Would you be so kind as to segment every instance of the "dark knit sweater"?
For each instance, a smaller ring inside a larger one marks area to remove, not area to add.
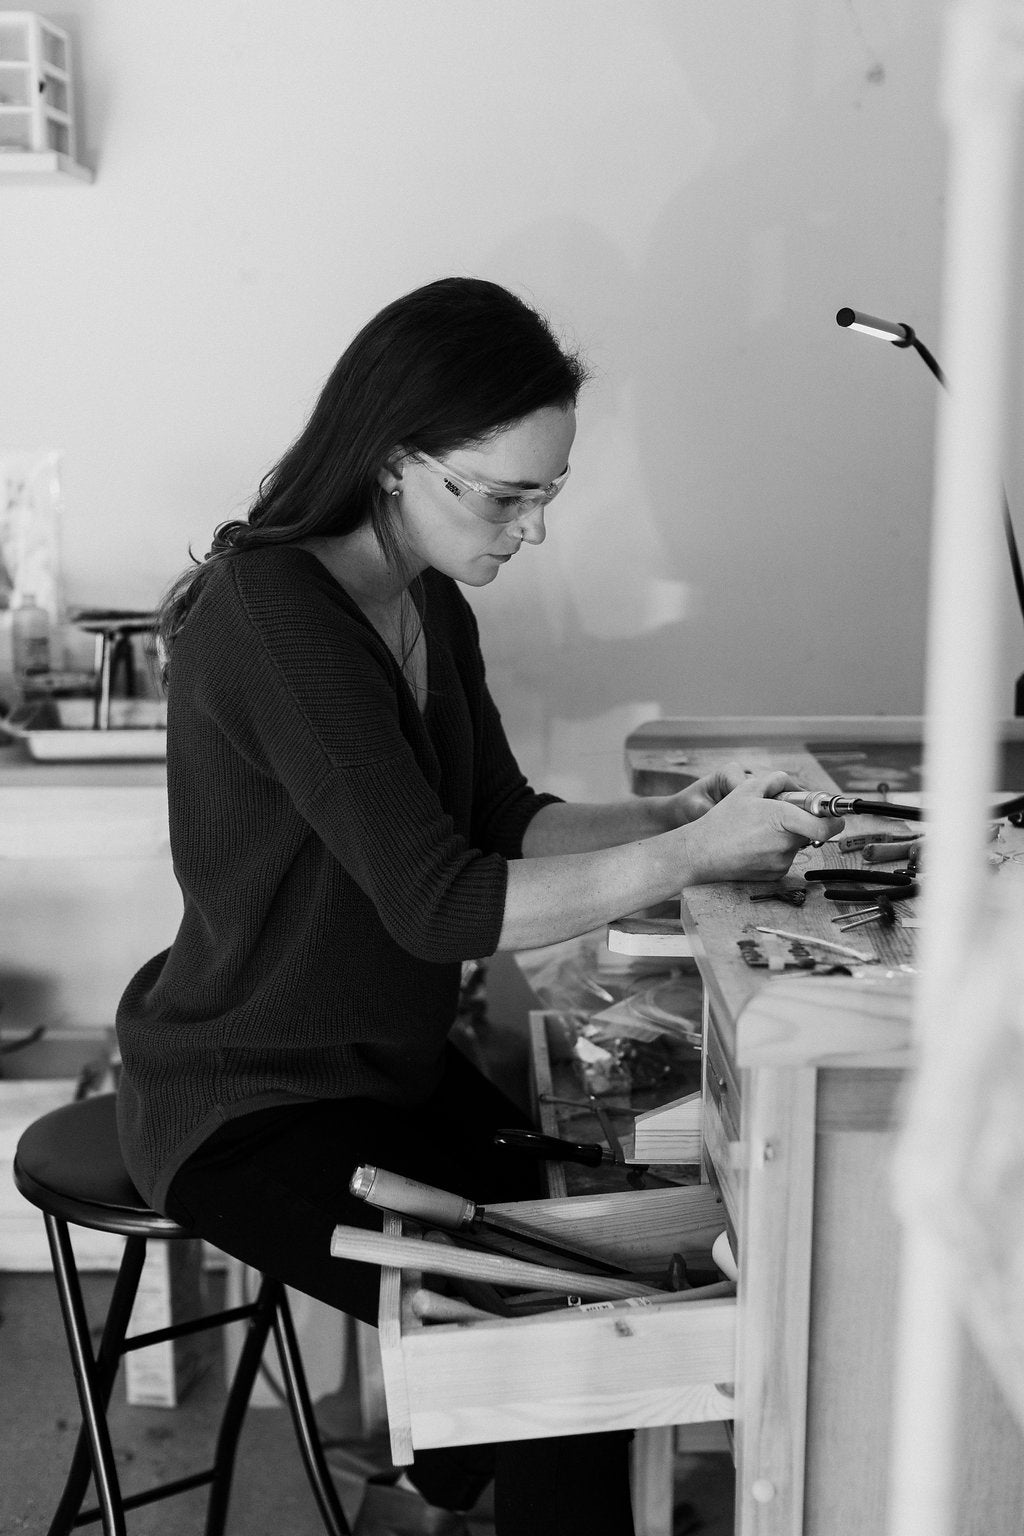
[[[168,704],[168,785],[171,846],[185,911],[173,945],[143,966],[127,987],[116,1017],[123,1069],[118,1120],[126,1162],[139,1191],[159,1208],[175,1170],[223,1120],[269,1104],[365,1096],[394,1104],[421,1102],[437,1084],[444,1042],[456,1012],[461,961],[493,953],[502,924],[508,859],[520,857],[523,832],[536,811],[555,797],[532,793],[515,763],[485,681],[475,618],[454,582],[428,570],[423,579],[429,701],[422,716],[393,657],[352,600],[313,556],[290,546],[232,556],[211,571],[174,648]]]

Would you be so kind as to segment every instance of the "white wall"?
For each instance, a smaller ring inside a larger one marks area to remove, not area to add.
[[[590,357],[596,376],[584,399],[571,485],[550,515],[550,536],[473,597],[485,634],[494,687],[524,767],[568,794],[607,795],[621,787],[620,739],[634,721],[660,713],[913,712],[920,708],[935,384],[916,356],[838,330],[833,313],[845,304],[908,321],[942,357],[938,323],[945,143],[936,85],[942,7],[920,0],[375,0],[66,1],[50,14],[79,40],[83,158],[97,169],[93,185],[0,188],[0,279],[3,297],[0,448],[60,447],[66,454],[65,574],[69,602],[148,607],[217,522],[242,510],[259,477],[294,436],[339,352],[368,316],[402,291],[452,271],[490,276],[534,299]],[[1006,712],[1020,648],[1007,576]]]

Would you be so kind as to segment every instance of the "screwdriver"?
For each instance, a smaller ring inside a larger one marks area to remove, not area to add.
[[[602,1274],[631,1277],[630,1271],[580,1249],[558,1244],[540,1236],[528,1225],[506,1215],[496,1216],[469,1199],[372,1165],[359,1165],[348,1183],[351,1194],[373,1206],[411,1217],[439,1228],[470,1233],[482,1230],[523,1241],[576,1265],[583,1264]]]

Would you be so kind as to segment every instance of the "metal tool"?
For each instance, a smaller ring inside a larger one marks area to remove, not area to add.
[[[629,1186],[638,1190],[646,1188],[649,1164],[628,1164],[620,1141],[611,1118],[604,1107],[592,1091],[588,1091],[588,1097],[615,1162],[626,1168],[626,1181]],[[659,1183],[664,1181],[656,1179]]]
[[[604,1135],[606,1142],[615,1162],[624,1165],[626,1161],[622,1147],[613,1123],[607,1112],[595,1094],[587,1089],[587,1096]]]
[[[806,900],[807,893],[805,889],[798,886],[772,886],[752,894],[749,899],[754,902],[779,901],[798,907],[803,906]]]
[[[894,926],[897,921],[897,915],[891,901],[883,898],[877,904],[832,920],[844,931],[874,922],[878,922],[884,927]]]
[[[807,869],[804,874],[805,881],[811,884],[818,883],[836,886],[843,884],[857,885],[866,883],[873,886],[906,887],[914,883],[912,874],[904,870],[886,871],[859,867],[851,868],[825,868]]]
[[[878,961],[878,956],[874,954],[867,954],[847,946],[821,939],[810,933],[800,933],[761,926],[757,926],[756,931],[770,934],[796,941],[806,945],[814,945],[855,959],[863,963],[874,963]]]
[[[627,1276],[629,1271],[578,1248],[556,1243],[539,1235],[526,1224],[504,1215],[496,1217],[471,1200],[372,1165],[359,1165],[348,1183],[351,1194],[378,1208],[392,1211],[450,1231],[493,1232],[531,1245],[577,1265],[584,1264],[605,1275]]]
[[[913,898],[918,894],[919,888],[916,883],[901,883],[895,886],[881,884],[872,876],[872,883],[864,885],[842,885],[824,888],[823,895],[827,900],[846,903],[857,901],[875,902],[883,898],[894,900],[905,900]]]

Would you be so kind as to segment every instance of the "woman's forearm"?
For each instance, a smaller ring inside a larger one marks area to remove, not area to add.
[[[529,823],[523,838],[523,856],[528,859],[571,853],[589,852],[612,847],[665,832],[674,824],[665,813],[666,800],[661,797],[644,797],[603,804],[570,803],[558,802],[543,807]]]
[[[587,852],[525,858],[509,862],[504,921],[498,947],[502,949],[531,948],[577,936],[643,906],[672,897],[699,876],[686,860],[684,847],[676,847],[677,833]]]
[[[679,796],[623,803],[619,806],[546,806],[532,819],[523,840],[524,858],[509,861],[505,910],[499,949],[535,947],[579,935],[615,918],[672,897],[689,885],[721,880],[776,880],[787,872],[799,848],[842,831],[842,820],[816,817],[779,797],[789,782],[784,774],[740,776],[735,788],[702,808],[700,786]]]

